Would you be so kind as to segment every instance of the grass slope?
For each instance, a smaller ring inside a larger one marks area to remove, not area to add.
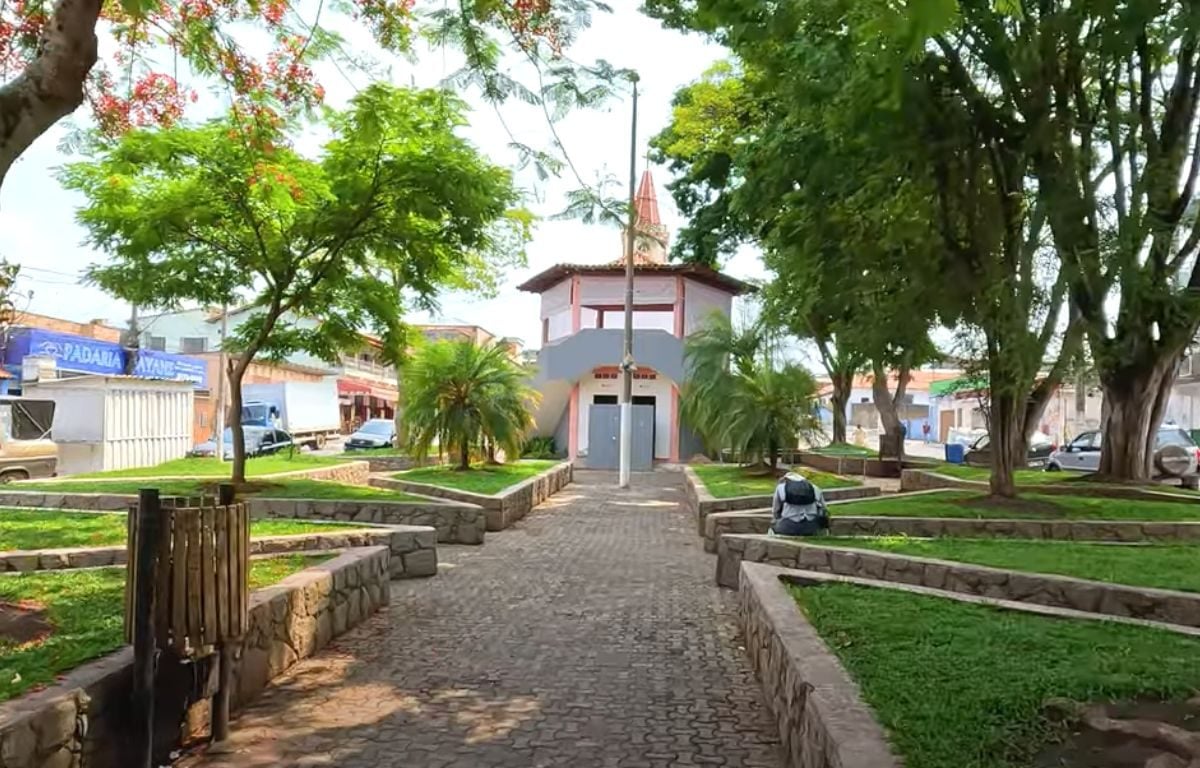
[[[962,562],[1021,571],[1053,574],[1129,585],[1200,592],[1200,546],[1183,544],[1120,545],[1097,543],[1054,541],[980,540],[946,538],[928,540],[903,537],[880,537],[876,538],[823,538],[818,543]]]
[[[862,458],[874,458],[878,455],[876,451],[868,448],[847,443],[833,443],[826,446],[811,448],[812,452],[830,456],[840,456]]]
[[[197,458],[193,457],[174,460],[150,467],[143,467],[77,475],[70,479],[88,479],[178,477],[198,477],[213,478],[230,477],[232,463],[219,461],[214,458]],[[297,452],[293,455],[282,454],[251,458],[247,459],[247,477],[252,477],[334,466],[347,462],[344,458],[314,455]]]
[[[407,501],[421,500],[410,494],[371,487],[304,479],[287,479],[251,482],[238,489],[241,496],[256,495],[264,498],[287,499]],[[119,480],[102,483],[65,480],[53,482],[28,482],[10,486],[5,490],[18,491],[68,493],[102,493],[120,495],[136,495],[141,488],[150,487],[159,489],[163,496],[190,496],[216,493],[218,483],[204,480],[169,480],[165,481]]]
[[[1091,474],[1071,471],[1048,472],[1036,469],[1018,469],[1015,475],[1016,485],[1027,487],[1042,485],[1068,485],[1078,484],[1083,487],[1130,487],[1127,485],[1116,485],[1091,481]],[[978,467],[945,463],[937,466],[930,471],[960,479],[986,483],[990,480],[991,469],[984,467]],[[1195,496],[1200,495],[1195,491],[1175,486],[1152,483],[1132,484],[1137,487],[1158,492]]]
[[[0,637],[0,701],[7,700],[34,687],[53,683],[57,675],[88,661],[118,649],[124,643],[123,630],[124,568],[103,568],[0,576],[0,602],[43,605],[55,630],[42,641],[19,646]],[[329,557],[292,555],[284,557],[253,561],[250,576],[251,590],[266,586]]]
[[[1148,696],[1184,700],[1200,687],[1200,639],[1144,628],[1098,622],[1070,621],[994,609],[940,598],[848,585],[830,585],[792,590],[810,620],[859,685],[909,768],[1027,768],[1055,731],[1042,715],[1043,702],[1050,697],[1065,697],[1081,701]]]
[[[769,495],[773,492],[779,480],[770,474],[755,474],[736,464],[706,464],[691,466],[694,472],[714,498],[726,498],[755,495]],[[823,489],[859,486],[858,481],[804,467],[797,470],[814,484]]]
[[[470,471],[461,471],[449,465],[418,468],[398,473],[393,476],[397,479],[488,495],[497,494],[514,485],[543,472],[560,462],[554,460],[524,460],[516,462],[498,465],[474,465]]]
[[[1200,506],[1174,502],[1139,501],[1086,497],[1041,495],[1034,493],[1024,493],[1015,501],[998,504],[986,501],[987,493],[971,491],[948,491],[931,494],[921,494],[863,502],[850,502],[831,508],[835,515],[962,518],[1116,520],[1161,521],[1200,521]]]
[[[0,509],[0,551],[58,548],[113,546],[124,544],[126,538],[126,519],[124,513],[104,514],[80,512],[19,509]],[[356,526],[343,524],[319,524],[296,520],[264,519],[251,522],[251,537],[277,536],[351,529]]]

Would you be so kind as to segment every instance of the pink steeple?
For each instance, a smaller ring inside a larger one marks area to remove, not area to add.
[[[660,226],[661,222],[653,180],[648,168],[643,174],[635,199],[635,203],[638,225],[654,227]]]

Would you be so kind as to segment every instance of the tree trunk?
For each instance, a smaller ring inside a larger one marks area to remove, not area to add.
[[[401,368],[397,365],[396,371],[397,399],[394,414],[394,426],[395,430],[394,447],[398,450],[403,449],[407,444],[407,436],[405,427],[404,410],[405,403],[403,374]]]
[[[466,470],[470,469],[470,448],[469,441],[464,439],[460,441],[460,458],[459,469]]]
[[[1101,452],[1100,472],[1102,476],[1123,480],[1147,480],[1152,476],[1153,452],[1156,435],[1175,376],[1175,358],[1161,359],[1157,365],[1142,368],[1130,367],[1101,374],[1107,416]]]
[[[71,114],[84,101],[84,83],[97,59],[97,40],[95,29],[102,5],[101,0],[57,0],[38,42],[36,55],[19,75],[0,87],[0,186],[12,165],[33,142],[61,119]]]
[[[877,362],[873,364],[872,388],[874,402],[884,429],[884,435],[880,442],[880,459],[903,459],[903,435],[902,424],[898,414],[897,404],[903,397],[909,368],[903,365],[898,372],[899,381],[895,395],[890,391],[886,367]]]
[[[832,423],[832,442],[838,444],[847,443],[847,417],[846,412],[851,394],[853,375],[835,374],[831,376],[833,389],[831,397]]]
[[[246,479],[246,457],[245,436],[242,420],[242,405],[243,401],[241,386],[248,363],[247,357],[243,355],[237,359],[236,364],[231,365],[228,371],[230,389],[229,396],[229,406],[230,410],[229,423],[232,435],[233,458],[231,482],[236,485],[244,483]]]
[[[1009,498],[1016,497],[1014,471],[1024,465],[1026,409],[1013,394],[992,392],[989,416],[989,437],[992,450],[990,489],[992,495]]]

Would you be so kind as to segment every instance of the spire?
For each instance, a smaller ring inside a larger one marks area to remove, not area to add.
[[[643,173],[635,199],[635,204],[637,219],[637,226],[642,227],[656,227],[661,225],[661,221],[656,196],[653,180],[649,168]]]

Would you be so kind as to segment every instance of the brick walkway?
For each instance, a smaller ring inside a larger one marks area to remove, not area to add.
[[[564,768],[709,765],[779,767],[777,736],[735,633],[733,595],[713,586],[714,559],[704,553],[690,517],[682,510],[682,475],[664,471],[635,477],[635,490],[619,493],[609,473],[577,472],[575,482],[511,530],[489,534],[483,547],[439,547],[442,569],[434,579],[393,582],[391,606],[282,678],[234,722],[234,753],[186,763],[207,768],[298,766],[465,768],[560,766]]]

